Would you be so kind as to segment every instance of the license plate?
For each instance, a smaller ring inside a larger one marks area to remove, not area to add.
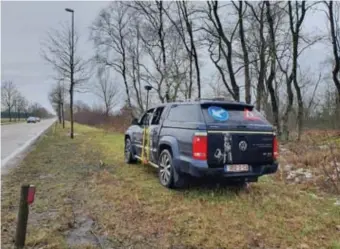
[[[246,164],[237,164],[233,165],[225,165],[224,168],[225,172],[244,172],[249,171],[249,166]]]

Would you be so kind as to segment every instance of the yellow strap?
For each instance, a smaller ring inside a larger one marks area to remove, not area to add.
[[[143,130],[142,144],[142,148],[141,159],[143,160],[141,160],[144,165],[144,151],[145,145],[144,147],[145,142],[145,138],[146,128],[145,126]]]
[[[151,160],[150,159],[150,149],[151,151],[150,144],[150,131],[151,130],[147,129],[147,134],[146,132],[147,140],[147,149],[146,151],[147,161]]]
[[[142,162],[143,164],[147,164],[149,160],[149,149],[151,148],[146,149],[145,146],[146,148],[146,141],[149,131],[150,130],[146,127],[144,127],[143,131],[142,148],[142,154],[141,152],[142,156],[141,155]],[[148,144],[150,143],[149,139],[147,140]],[[146,151],[146,159],[145,156],[145,149]],[[148,145],[147,147],[149,147]]]

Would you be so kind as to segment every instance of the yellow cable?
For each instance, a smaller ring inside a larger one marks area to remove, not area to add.
[[[141,160],[144,165],[144,153],[145,145],[145,141],[146,127],[144,127],[143,131],[142,146],[142,151],[141,155],[142,153],[141,158],[143,160]]]
[[[150,149],[151,151],[150,144],[150,131],[151,130],[147,129],[147,135],[146,133],[147,137],[147,152],[146,150],[147,154],[146,152],[147,156],[147,161],[151,160],[150,159]]]

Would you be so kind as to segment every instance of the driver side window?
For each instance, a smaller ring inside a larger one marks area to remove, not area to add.
[[[153,109],[150,110],[146,113],[145,113],[141,119],[140,124],[140,125],[145,126],[149,126],[150,122],[150,118],[151,118],[153,113]]]
[[[140,122],[142,126],[144,126],[148,125],[149,121],[149,113],[148,113],[144,114],[144,115],[141,120],[141,122]]]

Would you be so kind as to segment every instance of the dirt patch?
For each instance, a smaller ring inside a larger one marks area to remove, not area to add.
[[[303,136],[303,141],[298,142],[294,141],[284,144],[280,149],[280,163],[279,174],[276,174],[276,178],[288,184],[299,184],[309,188],[310,190],[317,191],[321,190],[325,193],[340,194],[340,144],[337,139],[338,132],[333,132],[329,137],[323,137],[320,135],[329,134],[326,132],[316,133],[313,137],[312,132],[307,132],[309,137]]]
[[[67,238],[66,240],[68,245],[72,246],[87,245],[96,245],[97,241],[96,237],[92,234],[91,230],[94,223],[94,222],[91,218],[83,216],[81,216],[76,218],[76,221],[73,228],[69,231],[68,231],[66,236]]]

